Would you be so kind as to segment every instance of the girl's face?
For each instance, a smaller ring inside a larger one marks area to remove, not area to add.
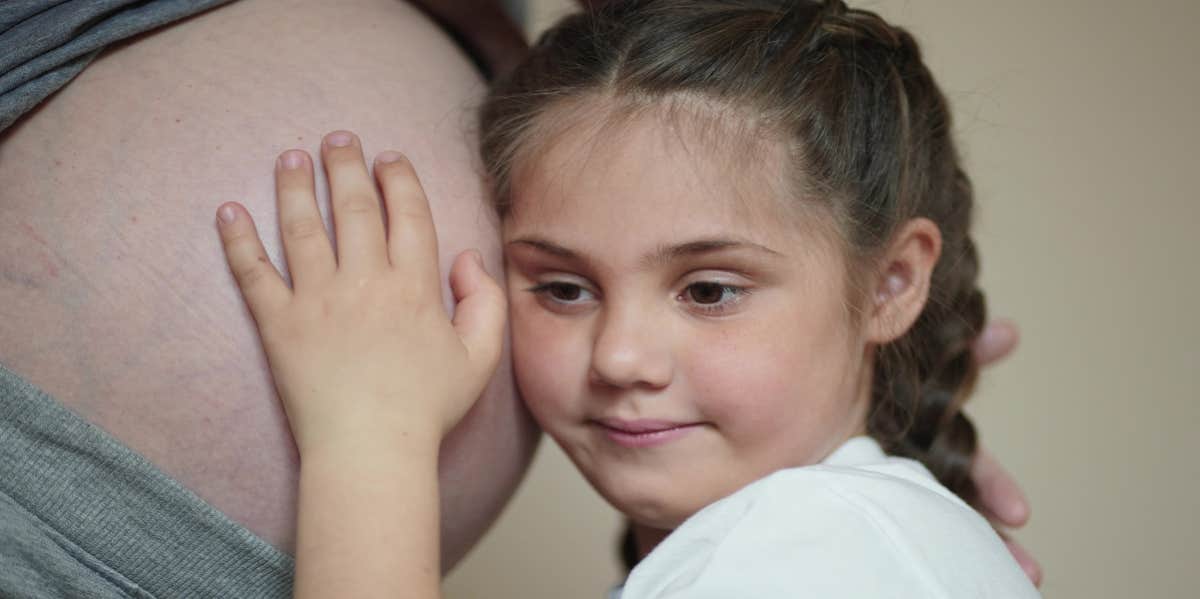
[[[554,438],[597,491],[639,525],[671,530],[702,507],[780,468],[817,463],[846,439],[863,430],[870,381],[865,345],[848,317],[845,262],[831,236],[809,222],[782,197],[783,148],[770,147],[750,156],[717,146],[715,130],[673,126],[655,116],[642,116],[616,129],[583,124],[560,136],[513,180],[513,209],[503,226],[516,379],[522,395],[541,426]]]

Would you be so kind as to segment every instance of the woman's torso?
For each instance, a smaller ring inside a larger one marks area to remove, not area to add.
[[[344,2],[241,0],[149,34],[102,54],[79,77],[0,137],[0,361],[146,457],[220,510],[275,545],[290,552],[294,537],[296,458],[251,321],[225,265],[213,220],[217,204],[237,199],[250,209],[273,259],[281,265],[271,174],[275,155],[291,146],[315,152],[321,134],[341,127],[359,132],[369,153],[392,147],[406,152],[416,164],[431,199],[446,272],[450,257],[466,247],[482,247],[494,273],[499,271],[498,247],[474,164],[473,109],[485,85],[448,39],[410,6],[386,0]],[[479,536],[514,489],[536,442],[535,428],[515,397],[507,368],[503,368],[485,397],[444,446],[442,477],[447,566]]]

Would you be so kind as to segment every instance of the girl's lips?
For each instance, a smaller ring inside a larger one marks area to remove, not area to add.
[[[601,420],[592,422],[601,429],[609,439],[622,446],[633,448],[656,446],[676,440],[699,427],[702,423],[682,423],[653,420],[622,421],[616,420]]]

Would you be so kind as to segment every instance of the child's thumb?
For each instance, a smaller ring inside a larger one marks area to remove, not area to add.
[[[481,256],[477,250],[468,250],[459,254],[454,261],[450,275],[450,285],[456,304],[452,324],[469,352],[472,371],[479,378],[480,391],[493,373],[499,361],[502,346],[506,312],[506,299],[503,291],[485,269]]]

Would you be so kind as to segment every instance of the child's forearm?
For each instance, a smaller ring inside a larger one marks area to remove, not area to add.
[[[302,454],[294,597],[301,598],[353,597],[428,598],[440,597],[439,533],[437,459],[437,441],[427,440],[417,442],[407,438],[382,442],[365,440]]]

